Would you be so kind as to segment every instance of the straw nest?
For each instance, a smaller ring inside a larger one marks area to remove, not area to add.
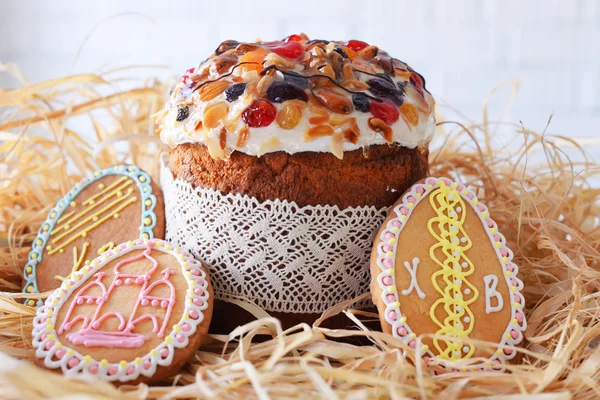
[[[404,344],[390,336],[364,327],[363,323],[377,316],[352,309],[353,301],[330,308],[314,326],[300,325],[283,332],[278,320],[264,316],[224,336],[212,335],[179,374],[156,386],[113,386],[107,383],[65,377],[34,366],[30,332],[35,309],[20,304],[22,271],[31,242],[49,209],[64,192],[90,172],[122,162],[136,163],[157,178],[161,146],[150,116],[162,107],[168,87],[157,81],[142,81],[126,78],[137,73],[131,68],[99,75],[77,75],[29,85],[13,66],[0,65],[24,84],[19,88],[0,92],[0,291],[0,398],[30,399],[74,396],[78,398],[294,398],[298,397],[355,398],[473,398],[489,396],[514,399],[600,398],[600,228],[598,224],[600,190],[589,184],[599,168],[577,144],[561,137],[538,134],[518,125],[503,124],[517,137],[506,146],[499,146],[494,131],[501,125],[490,123],[484,107],[483,122],[439,123],[438,144],[431,150],[431,175],[455,177],[470,185],[489,207],[513,250],[523,278],[529,326],[519,362],[509,365],[506,372],[454,372],[432,376]],[[356,327],[348,330],[330,330],[320,327],[321,320],[343,312]],[[358,335],[370,339],[371,346],[354,346],[336,339]]]

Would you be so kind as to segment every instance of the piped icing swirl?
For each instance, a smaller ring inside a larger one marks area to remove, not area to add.
[[[396,143],[409,148],[427,145],[432,138],[435,126],[433,96],[426,90],[424,78],[405,63],[392,57],[375,46],[356,40],[346,42],[317,40],[310,40],[303,34],[290,36],[281,41],[250,43],[242,43],[231,40],[221,43],[212,55],[198,66],[187,70],[177,83],[169,100],[157,116],[162,141],[172,148],[184,143],[200,143],[206,145],[212,158],[225,158],[234,150],[257,156],[271,152],[284,151],[291,154],[299,152],[329,152],[342,159],[344,152],[378,144]]]

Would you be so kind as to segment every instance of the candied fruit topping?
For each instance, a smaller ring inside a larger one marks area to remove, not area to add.
[[[185,72],[181,78],[181,82],[184,84],[186,84],[193,73],[195,69],[193,67],[189,69],[185,71]]]
[[[398,107],[403,101],[402,92],[391,82],[385,79],[376,78],[370,80],[366,82],[370,87],[369,91],[376,96],[383,98],[387,98],[394,102]]]
[[[247,123],[249,127],[255,128],[268,126],[276,119],[277,109],[273,104],[264,99],[256,99],[242,114],[242,119]]]
[[[423,129],[413,129],[420,124],[431,124],[433,120],[434,100],[426,89],[423,77],[404,63],[375,46],[360,40],[332,41],[318,39],[310,40],[303,34],[292,34],[280,40],[263,42],[247,43],[230,40],[221,43],[212,55],[196,67],[188,69],[177,83],[167,107],[158,115],[159,120],[171,112],[178,123],[189,119],[194,122],[182,126],[172,123],[176,129],[191,129],[194,124],[194,131],[218,129],[221,140],[225,134],[238,134],[237,147],[244,147],[252,137],[252,129],[266,127],[276,122],[276,126],[282,130],[300,129],[306,142],[332,135],[330,148],[340,156],[345,143],[368,145],[373,135],[361,136],[361,130],[377,131],[388,143],[394,140],[395,130],[409,129],[416,135],[430,135]],[[194,138],[216,137],[216,131],[207,136],[199,132],[194,134]],[[278,134],[276,130],[267,131],[267,139]],[[401,116],[406,125],[394,125]],[[227,142],[220,140],[221,147]],[[399,142],[404,139],[397,135]]]
[[[189,107],[185,106],[178,106],[177,111],[176,121],[179,122],[181,122],[188,118],[189,114]]]
[[[246,88],[246,83],[239,83],[231,86],[227,89],[224,92],[226,100],[230,102],[236,101],[244,92]]]
[[[425,88],[425,84],[424,79],[421,75],[413,71],[411,71],[410,77],[410,81],[411,83],[419,93],[422,97],[423,95],[423,89]]]
[[[303,45],[297,42],[289,42],[282,45],[272,48],[273,52],[283,57],[293,60],[297,59],[304,54],[305,51]]]
[[[276,103],[280,103],[284,101],[297,99],[305,101],[308,101],[308,96],[304,90],[300,87],[295,85],[295,84],[283,81],[273,81],[267,90],[267,96],[269,100]]]
[[[294,73],[285,73],[284,76],[284,80],[294,84],[299,87],[305,89],[309,88],[309,79],[301,75]]]
[[[402,114],[404,119],[410,124],[414,126],[418,125],[419,119],[419,115],[417,110],[416,107],[411,104],[405,103],[400,108],[400,110]]]
[[[302,116],[302,108],[299,107],[291,102],[285,102],[282,108],[277,115],[276,119],[279,126],[285,129],[292,129],[298,125]]]
[[[391,125],[399,119],[399,109],[391,100],[386,99],[381,101],[372,101],[370,107],[371,114],[375,117],[381,120],[389,126]]]
[[[370,110],[370,101],[367,95],[366,95],[362,93],[353,93],[352,98],[353,104],[356,110],[363,112],[369,112]]]
[[[241,57],[240,61],[243,65],[242,64],[242,69],[248,72],[251,71],[256,71],[260,72],[263,69],[262,62],[265,56],[270,52],[267,48],[260,47],[255,50],[247,52]]]
[[[294,34],[289,36],[284,40],[287,42],[301,42],[303,39],[300,35]]]
[[[357,40],[351,40],[346,43],[346,46],[356,52],[360,51],[369,46],[366,42],[361,41]]]

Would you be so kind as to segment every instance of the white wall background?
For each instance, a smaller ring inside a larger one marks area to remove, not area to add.
[[[577,137],[595,137],[600,123],[600,0],[399,0],[290,0],[227,0],[154,0],[144,1],[122,0],[80,1],[74,0],[37,1],[31,0],[0,0],[0,62],[16,62],[33,82],[76,72],[102,71],[114,67],[131,64],[160,64],[170,67],[159,74],[179,73],[202,60],[224,39],[248,40],[281,38],[292,33],[305,32],[312,38],[359,39],[375,44],[408,63],[426,77],[428,87],[440,104],[450,104],[468,116],[479,119],[483,100],[491,88],[504,79],[515,77],[521,79],[522,85],[509,119],[522,122],[529,128],[542,130],[551,112],[555,116],[549,131]],[[9,88],[16,82],[0,73],[0,87]]]

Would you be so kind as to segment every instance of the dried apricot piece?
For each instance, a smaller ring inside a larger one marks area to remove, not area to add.
[[[420,111],[424,113],[429,113],[430,109],[429,105],[426,100],[422,96],[416,89],[409,85],[405,86],[405,93],[406,97],[411,99],[415,104]]]
[[[259,72],[263,70],[262,62],[266,55],[270,53],[268,49],[261,47],[257,49],[246,53],[241,57],[240,62],[243,63],[247,63],[249,64],[244,64],[240,67],[244,72],[255,71]]]
[[[403,119],[412,125],[416,126],[419,122],[419,115],[418,111],[415,106],[409,103],[404,103],[400,108],[400,110],[403,116]]]

